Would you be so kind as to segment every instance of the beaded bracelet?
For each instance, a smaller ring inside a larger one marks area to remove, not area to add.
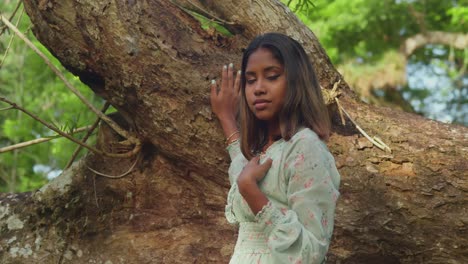
[[[228,144],[231,138],[235,135],[239,133],[239,131],[236,131],[234,132],[230,135],[228,136],[225,142],[225,144]]]

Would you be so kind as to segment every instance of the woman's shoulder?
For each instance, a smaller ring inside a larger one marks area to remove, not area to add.
[[[307,127],[302,127],[293,135],[291,139],[292,143],[295,142],[310,142],[321,141],[317,134],[311,129]]]
[[[294,150],[298,151],[302,150],[307,152],[314,151],[329,151],[326,145],[312,129],[305,127],[298,130],[288,142],[289,151],[294,152]]]

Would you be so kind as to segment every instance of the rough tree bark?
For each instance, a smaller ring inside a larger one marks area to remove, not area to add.
[[[131,159],[112,159],[89,155],[39,191],[32,193],[3,195],[0,205],[0,262],[9,263],[226,263],[233,249],[236,230],[224,221],[224,207],[228,184],[226,172],[229,161],[224,149],[222,134],[209,108],[209,80],[216,77],[222,64],[233,62],[238,65],[242,48],[256,34],[268,31],[277,31],[289,34],[304,44],[317,69],[322,86],[328,88],[341,79],[313,34],[295,18],[293,14],[279,2],[270,0],[204,1],[162,1],[24,0],[25,7],[33,23],[35,36],[72,72],[97,93],[118,109],[132,131],[146,143],[140,155]],[[334,132],[328,144],[335,157],[342,176],[341,197],[338,203],[335,232],[328,263],[468,263],[466,230],[468,223],[467,209],[468,131],[466,127],[444,124],[385,108],[378,108],[357,102],[343,80],[341,87],[341,102],[351,115],[368,133],[379,135],[392,149],[393,153],[386,153],[368,143],[349,122],[343,126],[333,108]],[[180,7],[196,9],[195,5],[217,17],[234,23],[227,26],[235,35],[229,38],[203,31],[197,22]],[[99,147],[110,150],[120,139],[102,125]],[[97,176],[89,170],[88,166],[108,174],[117,175],[128,169],[137,158],[137,165],[131,174],[120,179],[110,179]]]

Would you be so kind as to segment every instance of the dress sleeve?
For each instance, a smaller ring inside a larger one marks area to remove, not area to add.
[[[240,149],[240,144],[238,140],[237,140],[228,145],[227,148],[226,148],[229,154],[231,161],[228,172],[230,183],[232,185],[234,184],[238,176],[247,162],[242,153]]]
[[[238,176],[247,162],[242,153],[240,149],[240,144],[238,139],[227,146],[227,150],[230,156],[231,160],[230,166],[228,171],[229,179],[231,187],[228,193],[227,199],[227,203],[225,209],[225,215],[229,223],[233,224],[237,224],[238,222],[237,218],[234,213],[233,208],[234,198],[237,191],[237,187],[236,180]]]
[[[270,202],[256,215],[256,221],[263,227],[268,240],[268,245],[276,263],[323,263],[328,249],[333,229],[335,207],[338,196],[339,175],[336,169],[333,158],[324,144],[318,139],[303,138],[296,141],[284,162],[287,184],[288,208],[279,208]]]
[[[241,155],[240,144],[239,140],[236,140],[234,141],[226,147],[232,162],[240,153]]]

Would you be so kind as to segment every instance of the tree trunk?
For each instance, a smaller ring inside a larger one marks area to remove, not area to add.
[[[290,11],[277,1],[260,0],[214,1],[158,1],[24,0],[25,7],[33,23],[35,35],[66,67],[97,93],[118,109],[132,131],[146,144],[138,156],[130,159],[114,159],[89,155],[37,192],[5,195],[0,201],[1,263],[227,263],[234,246],[236,228],[228,225],[224,218],[224,204],[229,185],[226,171],[230,161],[224,149],[222,133],[209,107],[209,80],[218,77],[221,65],[232,62],[239,66],[241,50],[255,34],[270,31],[284,32],[299,40],[305,47],[317,69],[321,85],[328,89],[342,77],[334,68],[315,37]],[[467,224],[468,128],[444,124],[390,109],[370,106],[356,100],[342,80],[340,102],[361,127],[372,135],[377,135],[392,148],[392,153],[384,152],[368,143],[349,121],[342,126],[338,113],[331,107],[334,132],[328,144],[342,176],[341,195],[337,208],[334,236],[329,255],[329,263],[468,263]],[[182,7],[208,13],[231,23],[226,26],[235,36],[229,37],[206,31]],[[101,125],[98,147],[110,151],[120,140],[107,126]],[[110,175],[120,175],[137,162],[130,175],[115,180],[95,175],[88,167]]]

